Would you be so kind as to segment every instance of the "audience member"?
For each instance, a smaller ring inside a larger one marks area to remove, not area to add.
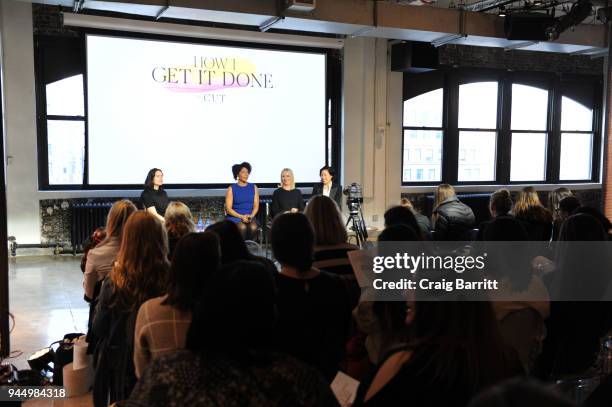
[[[478,241],[484,240],[484,234],[486,229],[494,219],[501,217],[511,217],[510,213],[513,204],[510,192],[508,189],[503,188],[497,190],[491,194],[489,201],[489,213],[492,219],[488,221],[484,222],[479,225],[478,232],[476,239]]]
[[[533,272],[531,262],[532,257],[530,253],[534,242],[528,242],[527,232],[520,222],[508,216],[499,216],[489,223],[483,234],[485,252],[488,256],[486,264],[486,277],[498,282],[498,289],[489,292],[489,298],[492,302],[493,309],[500,326],[500,331],[505,343],[515,349],[527,373],[532,370],[541,352],[545,331],[544,320],[550,315],[550,306],[549,293],[540,277]]]
[[[272,272],[276,272],[276,267],[272,261],[266,258],[254,255],[250,253],[242,236],[238,228],[235,223],[228,220],[223,220],[208,227],[207,230],[217,235],[219,239],[221,252],[221,264],[225,265],[238,260],[251,260],[260,262]]]
[[[102,226],[95,229],[91,236],[83,243],[83,255],[81,259],[80,267],[82,272],[84,273],[86,269],[86,265],[89,251],[93,249],[106,238],[106,228]]]
[[[549,192],[548,197],[548,209],[552,215],[554,221],[559,221],[559,204],[562,199],[569,196],[573,196],[572,191],[568,188],[564,187],[560,187]]]
[[[601,301],[610,282],[610,270],[612,266],[612,255],[602,242],[607,241],[607,234],[602,224],[594,217],[583,212],[569,217],[563,222],[555,252],[555,269],[549,281],[549,290],[554,301],[551,304],[551,316],[547,324],[548,334],[544,344],[544,352],[540,362],[539,373],[543,378],[582,374],[594,363],[600,344],[600,338],[612,328],[612,313],[609,302]]]
[[[569,196],[562,199],[559,203],[559,210],[558,215],[560,220],[563,221],[567,219],[575,210],[581,206],[580,200],[574,196]]]
[[[174,249],[178,241],[184,236],[195,231],[195,226],[191,212],[187,206],[181,202],[174,201],[169,204],[164,215],[166,231],[168,235],[169,259],[172,260],[172,256],[174,252]]]
[[[317,195],[312,197],[309,201],[304,213],[314,228],[314,267],[336,274],[353,276],[353,271],[347,253],[358,248],[357,246],[347,243],[348,237],[347,230],[344,224],[338,207],[331,198],[321,195]]]
[[[180,349],[184,349],[186,336],[196,305],[210,277],[218,268],[220,261],[219,239],[216,234],[210,232],[186,234],[177,244],[170,269],[167,294],[145,301],[141,306],[138,312],[135,329],[134,360],[136,377],[140,377],[141,373],[145,367],[160,356]]]
[[[513,209],[513,213],[518,220],[524,222],[528,235],[529,241],[550,241],[552,234],[552,214],[541,203],[536,190],[532,187],[525,187],[519,194]]]
[[[313,247],[315,238],[313,229],[306,216],[299,214],[284,214],[278,216],[273,223],[271,233],[271,241],[274,256],[281,265],[281,271],[276,277],[279,295],[279,322],[274,340],[281,350],[302,360],[318,368],[330,382],[336,374],[347,338],[350,319],[350,304],[345,287],[338,277],[312,267]],[[330,199],[324,196],[317,199]]]
[[[385,228],[396,225],[400,224],[404,224],[411,227],[421,235],[421,240],[426,240],[427,234],[429,230],[425,231],[424,232],[422,228],[413,212],[409,207],[405,206],[395,206],[388,209],[384,214]]]
[[[130,215],[137,210],[136,206],[129,200],[121,200],[114,203],[110,210],[107,218],[106,231],[106,237],[93,249],[89,253],[84,275],[83,285],[86,299],[90,301],[96,299],[99,292],[101,282],[111,270],[116,257],[122,242],[122,232],[125,224]]]
[[[514,351],[503,344],[491,306],[487,301],[470,302],[418,301],[409,304],[405,319],[408,326],[409,344],[389,352],[369,379],[361,383],[354,406],[438,406],[453,407],[465,406],[476,393],[507,378],[522,374],[523,370]]]
[[[446,241],[473,241],[472,230],[475,220],[473,210],[458,199],[452,186],[447,184],[441,184],[436,189],[434,200],[434,207],[432,215],[432,222],[435,233],[435,240]]]
[[[413,214],[420,229],[427,240],[431,240],[431,223],[429,218],[422,213],[423,209],[421,202],[423,200],[417,198],[415,205],[409,198],[402,198],[399,205],[407,208],[411,210]]]
[[[316,370],[293,358],[276,352],[271,347],[274,337],[273,331],[277,315],[274,279],[260,263],[249,261],[238,261],[222,267],[205,286],[205,291],[188,333],[187,350],[164,356],[156,360],[147,368],[130,397],[130,404],[154,407],[209,407],[249,406],[254,407],[319,406],[338,406],[328,385]]]
[[[364,344],[368,354],[369,361],[375,365],[379,363],[387,351],[397,345],[404,342],[404,327],[397,323],[400,317],[402,322],[405,318],[406,304],[402,302],[389,302],[371,301],[375,296],[369,288],[363,292],[361,300],[353,311],[353,316],[360,331],[367,335]],[[420,230],[405,224],[400,223],[385,228],[378,237],[378,242],[420,241],[421,237]],[[402,308],[404,312],[403,318],[399,313]],[[400,316],[394,320],[393,316]]]
[[[137,312],[141,304],[147,300],[161,295],[166,291],[167,273],[169,265],[167,259],[167,236],[162,223],[157,220],[154,214],[139,210],[130,216],[124,226],[119,252],[112,269],[102,285],[92,327],[93,335],[95,339],[95,375],[93,395],[95,407],[107,406],[110,397],[110,403],[127,398],[136,382],[133,363],[134,325]]]

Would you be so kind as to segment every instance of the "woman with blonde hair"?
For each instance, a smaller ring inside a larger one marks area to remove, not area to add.
[[[272,202],[270,210],[270,214],[273,218],[280,214],[288,212],[293,213],[302,212],[304,209],[304,202],[301,191],[295,187],[295,180],[293,172],[290,168],[284,168],[281,172],[281,184],[274,192],[272,198]]]
[[[472,240],[472,231],[475,221],[475,217],[471,208],[460,201],[457,197],[454,188],[448,184],[441,184],[436,189],[434,196],[434,207],[432,213],[432,222],[435,233],[435,240],[452,241],[463,241]]]
[[[86,300],[91,301],[97,297],[99,290],[99,284],[106,276],[110,272],[120,247],[122,240],[122,232],[127,219],[138,209],[131,201],[124,199],[114,203],[109,212],[106,225],[106,238],[99,243],[95,248],[89,251],[84,274],[83,286]]]
[[[109,397],[111,403],[128,397],[136,381],[133,360],[134,338],[134,325],[138,309],[148,299],[160,296],[166,291],[169,264],[167,258],[167,237],[165,229],[152,213],[139,210],[129,218],[124,227],[120,249],[111,272],[103,282],[92,327],[93,336],[95,340],[95,351],[96,369],[93,395],[95,407],[108,405]]]
[[[177,242],[184,236],[195,231],[195,226],[192,215],[187,205],[181,202],[173,201],[168,206],[164,215],[165,225],[168,236],[168,256],[171,260]]]
[[[550,212],[542,204],[534,187],[529,186],[522,189],[519,194],[513,209],[513,213],[518,220],[522,221],[527,231],[528,235],[530,241],[550,241],[552,234],[553,219]]]

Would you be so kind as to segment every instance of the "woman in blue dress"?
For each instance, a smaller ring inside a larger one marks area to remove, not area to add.
[[[256,235],[258,226],[255,217],[259,208],[259,193],[256,185],[248,182],[249,175],[252,169],[251,165],[247,162],[233,165],[232,170],[233,175],[237,182],[229,186],[226,194],[225,203],[227,218],[235,223],[238,227],[244,239],[253,239]]]

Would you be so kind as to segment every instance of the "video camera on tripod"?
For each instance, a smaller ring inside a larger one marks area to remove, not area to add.
[[[346,224],[347,228],[351,224],[350,229],[354,231],[356,237],[357,243],[360,247],[364,247],[366,244],[368,235],[365,222],[362,211],[361,205],[363,202],[363,195],[361,186],[357,183],[353,183],[343,190],[343,194],[347,197],[346,202],[349,212],[349,217]]]

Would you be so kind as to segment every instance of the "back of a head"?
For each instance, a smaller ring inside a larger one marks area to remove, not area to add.
[[[546,386],[533,380],[526,380],[522,378],[518,378],[509,380],[484,391],[472,400],[468,407],[571,407],[576,405],[561,397]]]
[[[300,272],[308,271],[312,267],[314,242],[314,232],[309,220],[305,215],[298,213],[288,213],[277,216],[273,222],[271,232],[271,243],[274,256],[280,264],[296,268]]]
[[[212,231],[202,233],[191,233],[184,236],[179,240],[175,248],[169,275],[168,296],[166,303],[183,310],[192,310],[206,283],[219,266],[220,262],[220,253],[219,238]]]
[[[378,242],[388,242],[411,241],[419,241],[423,240],[420,233],[420,229],[415,229],[415,227],[403,223],[395,224],[394,225],[388,226],[379,234],[378,238]]]
[[[557,211],[559,206],[559,202],[564,198],[569,196],[573,196],[572,192],[569,188],[565,187],[561,187],[555,189],[548,194],[548,208],[553,214]]]
[[[394,225],[403,224],[407,225],[418,231],[420,230],[414,214],[410,208],[403,206],[395,206],[390,208],[384,213],[384,217],[385,227],[394,226]]]
[[[580,207],[581,205],[580,201],[574,196],[567,196],[559,201],[558,208],[559,206],[559,211],[565,212],[565,213],[569,215],[573,213],[576,209]]]
[[[343,223],[339,209],[337,205],[331,198],[322,195],[311,197],[306,207],[304,213],[310,221],[314,229],[315,239],[315,244],[319,246],[328,246],[346,243],[348,239],[346,228]]]
[[[121,295],[118,302],[128,305],[137,304],[147,299],[149,295],[159,295],[158,290],[166,288],[168,263],[167,259],[168,245],[166,232],[160,221],[153,215],[145,211],[137,211],[129,217],[123,229],[122,240],[115,264],[110,274],[111,279]]]
[[[483,236],[483,240],[488,241],[528,241],[528,234],[522,223],[513,218],[506,217],[504,218],[497,218],[491,221],[484,230]]]
[[[534,187],[529,186],[522,189],[519,193],[516,201],[514,207],[514,211],[515,215],[520,215],[528,211],[533,207],[542,207],[541,202],[537,193]]]
[[[108,215],[106,227],[107,239],[116,238],[120,240],[124,226],[128,219],[137,209],[135,205],[130,201],[126,199],[124,199],[114,203],[111,208]]]
[[[599,220],[593,216],[585,213],[580,213],[567,218],[562,224],[559,236],[559,241],[605,241],[609,239],[606,231]]]
[[[417,301],[421,294],[417,290],[417,300],[414,307],[414,319],[409,327],[413,339],[419,348],[415,348],[415,353],[425,354],[432,368],[436,373],[436,381],[442,386],[455,386],[457,382],[463,382],[467,391],[474,391],[507,377],[509,368],[503,343],[491,304],[487,301]]]
[[[612,229],[612,222],[599,210],[595,208],[586,206],[581,206],[573,211],[573,214],[588,214],[594,217],[599,220],[602,225],[607,233]]]
[[[237,261],[221,267],[208,281],[188,332],[186,347],[193,351],[200,351],[204,358],[224,357],[242,358],[249,349],[267,348],[272,342],[272,331],[276,322],[276,289],[274,277],[262,263],[254,261]]]
[[[233,261],[242,260],[249,260],[253,258],[249,251],[236,224],[229,220],[223,220],[208,227],[207,230],[216,234],[219,238],[221,250],[221,261],[223,265]]]
[[[511,211],[513,203],[511,197],[510,190],[503,188],[498,190],[497,190],[491,195],[489,203],[489,208],[491,212],[495,211],[496,216],[500,216],[508,214]]]
[[[187,205],[181,202],[174,201],[169,203],[169,204],[164,215],[166,230],[170,236],[180,237],[195,231],[195,227],[192,214]]]
[[[454,188],[449,184],[439,184],[436,189],[434,199],[434,208],[437,208],[443,201],[456,195]]]

